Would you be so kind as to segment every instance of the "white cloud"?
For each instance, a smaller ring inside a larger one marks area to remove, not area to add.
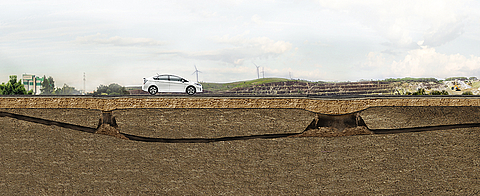
[[[454,54],[450,55],[439,53],[433,48],[425,46],[419,49],[410,50],[402,60],[397,61],[393,60],[389,60],[388,56],[378,53],[371,52],[367,55],[367,59],[363,66],[385,70],[384,74],[387,77],[403,77],[407,76],[418,77],[433,77],[444,78],[454,76],[475,76],[480,74],[480,57],[472,55],[468,57],[460,54]]]
[[[292,45],[291,43],[284,41],[275,41],[267,37],[245,38],[241,35],[233,36],[235,37],[231,37],[228,35],[224,35],[226,36],[219,37],[215,37],[214,40],[215,42],[233,45],[239,47],[253,48],[260,49],[265,54],[280,54],[285,52],[291,49]]]
[[[364,63],[363,67],[368,68],[377,68],[385,66],[386,62],[386,58],[384,57],[383,53],[380,53],[370,52],[366,55],[367,59],[365,63]]]
[[[102,44],[120,46],[135,46],[133,45],[149,46],[164,45],[165,43],[166,42],[157,41],[153,39],[147,38],[140,38],[124,37],[116,36],[107,38],[106,36],[99,33],[95,35],[86,36],[78,37],[76,38],[76,42],[84,44]]]
[[[264,24],[264,22],[259,15],[256,14],[252,16],[251,20],[256,24],[260,25]]]
[[[230,48],[227,48],[209,51],[205,51],[190,53],[182,55],[194,58],[208,60],[220,61],[232,64],[237,65],[243,64],[244,61],[248,59],[261,58],[265,58],[273,56],[277,56],[282,54],[288,51],[292,48],[292,44],[288,42],[284,41],[276,41],[271,39],[267,37],[245,38],[241,35],[233,36],[226,35],[221,37],[214,37],[213,41],[217,43],[230,45],[234,47]]]
[[[422,45],[429,46],[433,47],[442,45],[448,42],[453,40],[458,37],[462,34],[464,33],[464,28],[465,26],[462,20],[458,19],[460,20],[453,21],[449,23],[442,24],[441,26],[437,27],[432,27],[430,31],[426,33],[425,32],[424,39]]]
[[[417,41],[425,40],[424,45],[429,46],[437,46],[442,45],[457,38],[464,30],[464,25],[463,18],[477,14],[472,10],[468,9],[467,4],[470,0],[406,0],[402,1],[390,0],[318,0],[319,4],[326,9],[339,10],[351,16],[355,19],[360,21],[364,25],[374,30],[389,41],[393,46],[407,49],[418,48]]]

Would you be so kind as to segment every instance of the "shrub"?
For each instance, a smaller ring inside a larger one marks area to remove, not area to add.
[[[99,85],[101,86],[97,87],[97,91],[94,91],[93,95],[122,95],[127,94],[128,96],[129,92],[126,89],[118,84],[114,83],[111,84],[107,86],[103,85]]]
[[[446,90],[442,90],[441,92],[436,90],[432,90],[434,91],[430,91],[429,95],[449,95],[449,94]]]
[[[413,95],[426,95],[425,90],[422,88],[421,88],[416,91],[418,92],[414,92]]]

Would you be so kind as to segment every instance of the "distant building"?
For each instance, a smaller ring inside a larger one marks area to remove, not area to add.
[[[35,95],[39,95],[41,93],[40,89],[41,89],[44,78],[42,77],[38,77],[34,75],[30,74],[23,74],[22,77],[22,81],[24,86],[27,91],[33,90],[33,94]]]

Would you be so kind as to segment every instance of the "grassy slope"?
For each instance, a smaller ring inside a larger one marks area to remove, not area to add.
[[[201,83],[205,90],[214,92],[227,90],[230,89],[242,87],[250,87],[250,86],[262,84],[266,83],[281,82],[286,81],[290,81],[292,80],[281,78],[263,78],[259,79],[246,81],[242,81],[227,83]]]
[[[476,88],[476,89],[480,88],[480,81],[476,81],[474,82],[473,82],[471,86],[473,87],[471,88]]]

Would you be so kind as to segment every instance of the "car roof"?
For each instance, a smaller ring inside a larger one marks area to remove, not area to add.
[[[165,76],[169,75],[170,76],[174,76],[184,79],[189,80],[187,78],[173,74],[165,73],[163,74],[161,74],[153,76],[151,77]]]
[[[182,77],[174,74],[170,74],[166,73],[168,74],[159,74],[154,76],[167,76],[165,75],[173,76]]]

